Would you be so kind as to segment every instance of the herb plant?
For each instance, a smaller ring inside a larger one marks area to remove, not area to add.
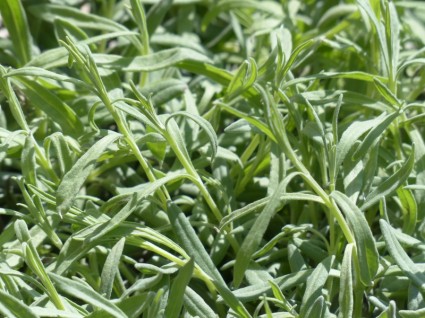
[[[422,1],[355,0],[284,0],[278,1],[242,0],[105,0],[1,0],[0,79],[0,228],[0,313],[6,317],[411,317],[425,317],[425,160],[424,123],[425,5]]]

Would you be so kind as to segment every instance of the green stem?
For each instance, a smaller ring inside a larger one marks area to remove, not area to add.
[[[193,181],[200,191],[203,197],[210,208],[212,212],[218,221],[221,221],[222,217],[221,213],[218,208],[210,194],[208,190],[203,183],[202,180],[196,170],[191,163],[187,160],[185,156],[180,150],[174,139],[170,136],[168,132],[164,130],[164,136],[175,153],[180,162],[183,166],[188,174],[193,177]]]
[[[141,56],[149,54],[149,35],[146,22],[146,17],[144,9],[140,2],[136,0],[132,0],[130,1],[134,19],[139,29],[140,33],[140,39],[142,44],[142,48],[140,52]],[[139,84],[142,88],[145,84],[147,79],[147,72],[141,72],[140,76]]]
[[[127,240],[128,243],[150,251],[165,258],[173,262],[182,267],[186,264],[186,260],[180,258],[168,252],[149,242],[142,240],[142,241],[138,238],[130,238],[130,236]],[[214,295],[216,294],[216,288],[212,281],[212,279],[196,265],[195,266],[194,273],[194,277],[201,279],[207,286],[210,292]],[[185,259],[189,259],[189,255],[182,255]]]
[[[45,155],[38,144],[32,136],[32,132],[28,125],[23,111],[19,101],[12,87],[11,82],[9,78],[4,77],[7,73],[4,67],[0,66],[0,77],[1,75],[0,85],[4,94],[9,102],[11,112],[13,116],[20,128],[30,135],[33,140],[35,151],[37,156],[37,160],[40,165],[47,173],[52,179],[55,183],[59,183],[60,180],[56,174],[51,167],[51,166]]]
[[[89,77],[92,84],[94,85],[96,93],[112,116],[119,130],[123,135],[127,143],[139,162],[150,182],[156,181],[156,178],[145,159],[141,153],[125,122],[120,113],[116,110],[111,101],[102,80],[92,56],[89,51],[85,57],[70,39],[68,39],[68,43],[62,42],[69,52],[74,58],[83,68]],[[165,187],[162,187],[158,193],[164,207],[166,206],[166,202],[169,195]]]
[[[46,271],[41,262],[38,254],[34,246],[29,241],[28,243],[24,242],[22,247],[23,247],[26,262],[31,269],[39,278],[46,289],[46,291],[55,307],[60,310],[65,310],[65,307],[58,293],[53,284],[48,276]]]
[[[52,168],[49,161],[47,159],[41,148],[38,144],[33,137],[30,138],[33,138],[34,149],[37,156],[37,161],[43,169],[47,172],[49,176],[55,184],[59,184],[60,180]]]
[[[148,162],[145,159],[141,153],[139,148],[136,143],[123,119],[112,104],[106,92],[107,91],[99,91],[99,96],[106,107],[111,114],[118,127],[119,131],[123,134],[126,141],[135,156],[146,174],[150,182],[156,181],[156,178],[149,166]],[[163,205],[166,206],[166,202],[170,197],[167,190],[163,186],[158,194]]]
[[[278,111],[275,104],[269,105],[271,113],[268,114],[269,123],[275,135],[276,140],[278,144],[282,149],[285,154],[296,168],[296,169],[302,173],[302,176],[306,183],[312,188],[315,193],[321,197],[325,205],[329,210],[332,216],[335,217],[341,228],[349,244],[355,242],[353,235],[349,227],[337,205],[311,175],[309,171],[298,158],[291,146],[286,133],[286,128],[283,122],[284,119]],[[259,90],[266,100],[272,103],[274,103],[266,92],[260,87]]]
[[[297,157],[290,144],[285,131],[283,131],[280,145],[282,146],[283,150],[294,166],[302,173],[302,177],[306,182],[313,190],[316,194],[320,196],[324,202],[325,206],[329,209],[330,213],[335,217],[339,224],[349,244],[355,242],[354,238],[341,212],[335,203],[323,189],[313,178],[308,170],[303,164]]]

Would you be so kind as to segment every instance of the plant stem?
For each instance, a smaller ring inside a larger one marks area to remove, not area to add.
[[[191,163],[187,160],[185,155],[181,151],[176,143],[176,142],[168,132],[164,130],[164,136],[173,150],[188,174],[194,178],[193,182],[194,182],[200,191],[203,197],[210,208],[215,217],[219,221],[221,221],[222,217],[221,213],[218,208],[210,194],[208,190],[203,183],[202,180],[196,170]]]

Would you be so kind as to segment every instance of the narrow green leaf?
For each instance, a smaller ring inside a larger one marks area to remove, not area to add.
[[[275,138],[269,127],[263,122],[253,116],[251,116],[236,109],[228,105],[221,102],[217,102],[216,105],[222,108],[228,112],[240,118],[242,118],[257,128],[266,135],[272,140],[275,141]]]
[[[425,316],[425,308],[421,309],[415,310],[399,310],[398,313],[402,318],[421,318]]]
[[[408,185],[404,187],[404,189],[417,190],[421,190],[425,191],[425,185],[417,184],[411,184],[413,185]]]
[[[149,305],[151,302],[151,294],[145,293],[141,293],[124,299],[117,303],[117,305],[127,316],[128,317],[140,317]],[[106,316],[101,314],[97,317],[102,318]]]
[[[159,188],[164,185],[168,183],[172,184],[181,180],[187,179],[193,182],[194,178],[187,174],[186,174],[179,171],[174,173],[170,173],[147,185],[143,184],[135,187],[125,188],[121,188],[120,191],[122,194],[114,197],[102,206],[102,211],[108,211],[117,204],[121,206],[122,202],[128,202],[131,198],[134,193],[137,195],[137,199],[141,200],[148,196],[152,194]],[[96,234],[91,233],[95,236]],[[112,224],[108,225],[111,226]]]
[[[388,251],[395,261],[396,263],[404,273],[421,291],[423,294],[425,291],[425,275],[421,269],[415,264],[405,251],[398,241],[394,233],[395,231],[385,220],[381,219],[380,224],[381,229]]]
[[[281,195],[285,190],[287,185],[286,180],[283,180],[268,201],[266,206],[259,216],[258,216],[250,230],[246,236],[237,254],[234,266],[234,284],[237,288],[241,283],[254,253],[259,246],[263,237],[272,218],[282,205],[282,201],[280,199]]]
[[[354,244],[348,244],[345,249],[341,267],[340,272],[340,284],[339,299],[340,309],[338,317],[343,318],[348,318],[353,317],[353,309],[354,305],[353,292],[353,282],[352,263],[352,259]]]
[[[239,21],[236,16],[234,12],[229,12],[230,23],[232,27],[234,33],[240,47],[241,52],[246,51],[247,44],[246,37],[244,34],[242,27]]]
[[[318,27],[323,27],[330,23],[335,23],[336,20],[341,18],[342,17],[354,12],[358,9],[357,8],[356,6],[352,4],[346,4],[343,3],[330,7],[330,9],[326,11],[320,19],[318,23]]]
[[[314,302],[311,306],[310,310],[307,312],[307,316],[305,317],[318,318],[322,318],[329,317],[325,315],[327,312],[329,313],[325,300],[323,295],[320,295]]]
[[[154,318],[159,317],[161,316],[163,312],[164,302],[163,303],[164,292],[165,292],[164,288],[160,288],[159,290],[155,292],[154,297],[150,303],[149,307],[147,309],[146,317],[149,318]]]
[[[5,77],[7,73],[5,68],[0,64],[0,87],[2,92],[6,97],[9,103],[9,108],[15,120],[18,124],[21,129],[25,131],[29,131],[30,130],[26,121],[22,108],[18,99],[13,89],[12,88],[10,79]]]
[[[121,225],[124,220],[137,208],[137,204],[138,198],[136,193],[133,193],[131,200],[118,212],[109,220],[103,223],[95,225],[95,229],[92,229],[86,236],[80,235],[76,235],[75,238],[84,239],[85,244],[89,244],[97,240],[120,225]]]
[[[338,98],[338,100],[337,104],[333,113],[332,122],[332,131],[334,144],[337,145],[338,143],[339,138],[338,135],[338,119],[339,113],[341,109],[342,104],[344,97],[345,96],[341,93]]]
[[[252,58],[243,62],[235,74],[229,84],[226,91],[227,99],[230,100],[235,97],[243,93],[243,91],[251,87],[254,83],[257,77],[257,66],[254,60]]]
[[[44,112],[59,125],[65,134],[76,137],[83,130],[83,126],[80,120],[74,111],[64,102],[48,89],[35,81],[21,76],[18,81],[24,85],[23,89],[28,98],[34,106],[40,109]]]
[[[104,137],[91,147],[74,165],[71,170],[66,173],[59,186],[56,195],[56,201],[57,209],[60,215],[64,215],[68,211],[72,204],[74,199],[87,178],[89,176],[95,165],[97,160],[105,149],[121,136],[119,134],[110,132],[107,136]]]
[[[212,278],[214,284],[226,303],[236,312],[242,317],[251,317],[248,311],[229,289],[223,279],[216,267],[210,258],[199,238],[184,214],[177,205],[170,201],[168,201],[168,210],[171,224],[182,246],[190,256],[192,255],[197,265],[208,275]]]
[[[7,293],[0,289],[0,311],[5,317],[12,318],[21,318],[25,317],[32,318],[38,318],[39,316],[34,313],[29,306],[25,305],[22,301]]]
[[[26,183],[36,185],[36,179],[37,181],[36,172],[36,161],[34,145],[34,141],[32,135],[28,135],[25,140],[24,148],[23,148],[21,156],[21,160],[22,166],[21,165],[22,174],[25,179]]]
[[[129,31],[125,26],[110,19],[94,14],[86,13],[79,9],[68,6],[53,4],[49,4],[45,4],[33,5],[29,7],[29,11],[34,15],[39,18],[52,23],[58,18],[60,18],[68,22],[81,28],[100,30],[108,32],[125,31]],[[130,41],[141,51],[142,50],[142,46],[138,38],[134,36],[129,36]]]
[[[377,125],[384,119],[384,114],[378,117],[370,120],[364,121],[357,121],[352,124],[344,131],[338,144],[336,150],[336,159],[335,166],[337,170],[335,176],[336,176],[339,168],[343,162],[349,152],[351,148],[358,140],[363,134]]]
[[[307,282],[307,284],[302,300],[300,311],[300,317],[310,317],[310,315],[317,314],[317,306],[316,301],[322,297],[322,301],[323,299],[322,290],[328,278],[334,258],[333,256],[330,256],[317,265],[317,266],[311,274]],[[315,317],[322,317],[322,313],[320,315]],[[318,311],[321,313],[321,310]]]
[[[425,301],[423,296],[421,292],[414,284],[410,284],[409,286],[408,293],[407,305],[407,309],[412,310],[417,310],[423,308],[425,308]]]
[[[99,290],[101,294],[105,295],[105,297],[109,299],[112,293],[113,284],[118,271],[118,268],[124,247],[125,243],[125,238],[121,238],[113,247],[107,257],[104,264],[101,275],[101,285]]]
[[[31,310],[37,315],[40,317],[50,317],[71,318],[79,318],[86,317],[88,316],[83,316],[82,313],[71,312],[69,311],[60,310],[53,308],[45,308],[33,306],[31,306]]]
[[[393,192],[403,184],[407,179],[409,175],[413,168],[415,162],[414,157],[414,147],[412,147],[411,153],[409,157],[402,167],[375,188],[372,192],[368,194],[363,205],[359,208],[364,211],[369,208],[378,202],[383,197],[388,195]]]
[[[37,5],[34,5],[29,8],[29,11],[34,15],[44,20],[52,23],[59,17],[76,25],[80,27],[91,29],[101,30],[106,31],[121,31],[126,30],[126,28],[110,19],[105,18],[98,15],[87,13],[72,7],[54,4],[41,4]]]
[[[149,54],[150,48],[149,44],[150,42],[146,18],[145,11],[140,1],[134,0],[130,0],[131,10],[134,19],[136,23],[139,30],[140,36],[140,41],[142,44],[142,50],[138,49],[141,55],[145,55]],[[142,73],[140,79],[140,83],[142,87],[146,80],[146,73]]]
[[[394,2],[388,1],[386,4],[386,17],[385,21],[386,25],[386,34],[389,52],[390,63],[391,69],[391,74],[393,77],[392,81],[395,79],[399,60],[400,42],[400,25],[398,16]]]
[[[87,285],[81,282],[64,277],[53,273],[49,273],[49,276],[54,283],[57,288],[62,292],[70,296],[74,297],[94,306],[102,309],[113,317],[120,318],[127,318],[123,311],[114,304],[96,292],[91,288]]]
[[[283,306],[285,310],[289,311],[290,312],[294,312],[294,308],[293,307],[286,298],[283,293],[279,286],[273,281],[270,280],[269,283],[272,289],[273,294],[275,298],[279,300],[281,302],[280,306]]]
[[[152,126],[147,126],[146,129],[147,134],[136,141],[139,145],[141,141],[146,141],[146,145],[148,148],[160,163],[162,163],[164,159],[166,154],[167,146],[166,139],[160,134],[156,134],[154,131],[157,131],[154,129],[150,127]],[[157,140],[152,139],[154,138],[146,139],[144,138],[151,136],[157,136],[155,135],[159,135],[158,136]]]
[[[198,316],[201,318],[208,318],[216,316],[216,312],[209,306],[201,296],[188,286],[185,291],[184,300],[184,305],[188,312],[195,317]]]
[[[17,237],[20,242],[28,242],[30,239],[30,234],[29,234],[27,225],[26,225],[25,221],[21,220],[17,220],[14,225],[15,232]]]
[[[379,144],[376,144],[371,150],[370,148],[368,159],[365,165],[364,164],[363,178],[364,182],[363,183],[362,192],[365,193],[369,193],[371,188],[373,184],[374,177],[378,168],[379,148],[380,148]]]
[[[24,230],[27,229],[28,237],[30,237],[33,245],[37,247],[45,241],[47,236],[45,232],[38,226],[34,226],[28,231],[27,227],[25,226]],[[14,254],[10,254],[6,256],[5,264],[11,268],[21,268],[23,261],[22,257]],[[9,231],[9,235],[14,235],[15,232],[17,237],[19,231],[15,226],[4,229],[2,235],[0,235],[0,241],[3,245],[5,241],[4,235]],[[24,238],[16,240],[10,243],[9,249],[20,249],[22,246],[21,242],[25,240],[25,236]],[[26,223],[22,220],[18,220],[23,222]],[[5,256],[2,252],[1,255]],[[21,233],[23,233],[22,230],[21,228]]]
[[[403,225],[403,233],[412,235],[415,231],[416,225],[418,218],[418,210],[416,200],[412,192],[408,189],[401,188],[397,189],[398,198],[399,197],[402,209],[404,222]]]
[[[328,256],[328,252],[319,245],[312,240],[311,239],[307,240],[301,239],[297,237],[293,237],[292,239],[292,243],[301,251],[304,256],[309,258],[316,262],[321,262]]]
[[[305,50],[311,47],[316,42],[313,40],[309,40],[294,48],[294,49],[289,57],[287,57],[287,60],[281,72],[282,72],[282,78],[287,74],[293,65],[300,54]]]
[[[35,278],[27,274],[23,273],[19,271],[6,268],[0,268],[0,274],[7,276],[10,278],[15,277],[27,282],[33,285],[39,289],[43,291],[46,291],[45,287]]]
[[[363,81],[368,82],[373,82],[376,77],[383,82],[389,81],[382,77],[377,77],[376,75],[364,72],[358,71],[350,71],[348,72],[322,72],[317,74],[311,75],[306,76],[293,79],[286,82],[282,85],[281,90],[284,90],[297,84],[310,82],[316,80],[334,78],[351,79]]]
[[[185,291],[190,280],[191,280],[194,267],[194,261],[192,257],[179,271],[171,286],[170,292],[168,296],[168,302],[166,306],[164,314],[166,318],[180,317],[180,312],[181,312],[184,300]]]
[[[162,105],[181,95],[188,89],[188,85],[184,81],[171,78],[169,79],[163,79],[150,83],[149,83],[140,89],[140,93],[144,96],[149,96],[151,100],[153,105],[158,106]]]
[[[47,149],[50,149],[50,144],[54,147],[55,159],[57,160],[59,167],[61,177],[72,168],[73,163],[72,152],[67,143],[63,134],[59,132],[57,132],[50,135],[45,139],[44,146],[48,153]]]
[[[179,158],[183,165],[186,163],[191,166],[192,166],[191,159],[186,147],[185,142],[179,127],[176,122],[173,118],[168,118],[166,127],[168,135],[168,140],[171,145],[170,139],[172,139],[172,141],[175,145],[174,150],[175,152],[179,152],[183,158]]]
[[[74,24],[71,23],[59,17],[54,20],[53,25],[54,23],[54,30],[57,40],[64,40],[67,38],[65,37],[70,37],[74,40],[77,41],[86,40],[90,37],[83,30]]]
[[[271,309],[267,299],[264,295],[263,297],[264,309],[265,309],[266,315],[267,318],[273,318]]]
[[[397,71],[397,77],[401,76],[401,75],[406,68],[410,66],[415,64],[419,64],[421,65],[425,64],[425,58],[414,58],[403,62],[399,67]]]
[[[198,115],[193,114],[186,111],[179,111],[170,115],[167,119],[165,123],[166,127],[168,122],[171,118],[178,116],[183,116],[188,118],[192,120],[198,124],[207,134],[210,140],[212,153],[212,159],[213,161],[217,154],[218,144],[218,142],[216,134],[213,127],[212,126],[207,120],[202,117]]]
[[[220,13],[232,10],[244,8],[254,9],[260,12],[265,12],[272,15],[279,17],[283,17],[282,7],[271,1],[262,1],[261,4],[253,0],[228,0],[226,1],[220,1],[214,6],[210,9],[204,17],[202,23],[202,30],[205,31],[207,27]]]
[[[368,180],[365,180],[365,169],[364,165],[363,160],[353,161],[349,160],[345,160],[343,167],[344,175],[344,179],[343,181],[344,185],[345,193],[353,202],[357,202],[357,200],[364,184]]]
[[[401,106],[401,104],[397,97],[393,94],[389,88],[381,82],[378,78],[374,78],[373,80],[376,88],[381,95],[392,107],[392,108],[397,109]]]
[[[32,47],[32,39],[26,15],[21,0],[2,0],[0,3],[0,10],[2,21],[6,27],[8,31],[14,47],[15,53],[17,56],[19,63],[18,67],[25,64],[31,59]]]
[[[305,261],[299,249],[295,244],[289,243],[288,246],[288,261],[292,272],[296,272],[298,271],[307,269],[307,266]]]
[[[385,311],[384,311],[376,318],[397,318],[396,304],[394,300],[391,300]]]
[[[372,148],[376,145],[383,133],[400,114],[397,112],[393,112],[382,119],[376,126],[371,129],[361,143],[352,156],[352,160],[357,161],[365,157],[366,153]]]
[[[380,16],[377,16],[368,0],[357,0],[357,2],[360,7],[366,14],[372,22],[375,31],[378,37],[382,59],[384,62],[388,71],[390,67],[390,62],[388,46],[386,39],[386,36],[384,27],[380,21]],[[380,8],[379,2],[377,0],[377,8]]]
[[[206,56],[196,51],[186,48],[174,48],[172,49],[164,50],[144,56],[130,57],[132,58],[108,54],[93,54],[93,57],[97,65],[107,68],[130,72],[149,72],[166,68],[171,66],[175,66],[184,62],[191,63],[195,62],[206,63],[211,63],[211,60]]]
[[[372,282],[377,272],[379,263],[379,255],[376,246],[375,241],[368,223],[363,213],[347,196],[340,192],[334,191],[331,196],[341,208],[347,219],[355,238],[356,247],[358,258],[358,265],[360,269],[360,280],[365,286],[369,286]]]
[[[144,278],[138,279],[135,283],[125,290],[126,291],[122,294],[121,299],[124,299],[129,295],[133,293],[140,292],[148,291],[157,286],[160,284],[163,277],[162,273],[158,273],[158,274]]]
[[[38,253],[31,241],[26,242],[22,242],[22,248],[24,256],[25,261],[28,266],[38,277],[42,283],[45,287],[46,293],[50,299],[57,309],[62,310],[65,308],[62,300],[57,291],[53,285],[42,262]]]
[[[147,26],[147,30],[149,34],[150,35],[154,34],[155,30],[156,30],[163,20],[166,14],[169,10],[173,4],[173,0],[161,0],[156,3],[156,4],[152,6],[147,15],[147,20],[146,22]]]
[[[267,195],[272,195],[274,190],[274,189],[278,188],[279,184],[285,177],[287,173],[286,170],[285,155],[275,143],[271,144],[270,161],[270,175],[269,179],[270,181],[267,190]]]
[[[269,282],[271,286],[274,297],[280,301],[285,301],[285,298],[282,292],[275,282],[271,281],[269,281]]]
[[[41,68],[46,69],[51,69],[67,65],[68,61],[68,51],[63,47],[57,47],[52,49],[47,50],[36,56],[26,65],[27,67],[32,66]],[[88,45],[99,42],[109,40],[116,38],[125,38],[129,36],[134,36],[138,34],[136,32],[128,31],[118,31],[91,37],[92,38],[78,42],[78,44],[84,44]]]
[[[136,108],[129,105],[123,102],[119,101],[118,101],[114,104],[117,109],[118,109],[138,120],[139,120],[143,123],[148,125],[152,127],[156,127],[158,125],[155,125],[154,121],[153,121]]]
[[[92,88],[84,82],[78,79],[61,74],[55,72],[49,71],[43,68],[31,66],[25,66],[27,67],[22,67],[18,69],[8,71],[5,75],[5,77],[18,77],[22,76],[43,77],[53,79],[59,81],[69,82],[83,87],[88,89]]]
[[[22,220],[17,220],[15,223],[14,228],[17,235],[19,241],[21,242],[23,255],[24,260],[33,273],[37,275],[40,280],[45,288],[48,296],[57,309],[64,310],[64,305],[62,300],[57,292],[48,276],[45,268],[42,262],[29,234],[28,229],[26,223]]]
[[[392,232],[396,237],[399,242],[405,246],[416,249],[420,250],[425,251],[425,243],[420,240],[409,235],[399,231]]]
[[[238,299],[243,303],[251,301],[256,300],[262,295],[266,293],[266,294],[270,295],[272,291],[271,292],[271,287],[269,281],[254,284],[243,288],[237,289],[233,292]],[[288,274],[277,278],[272,280],[277,284],[281,290],[286,290],[300,285],[305,283],[309,279],[311,274],[312,274],[313,270],[309,269],[309,270],[300,271],[295,273]],[[217,301],[221,302],[223,301],[220,297]]]

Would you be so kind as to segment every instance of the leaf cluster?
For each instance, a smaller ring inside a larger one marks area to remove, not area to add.
[[[423,317],[425,313],[424,235],[425,215],[424,66],[425,6],[419,1],[359,0],[354,1],[176,0],[129,0],[123,1],[51,0],[41,1],[1,0],[0,63],[0,311],[6,317]]]

